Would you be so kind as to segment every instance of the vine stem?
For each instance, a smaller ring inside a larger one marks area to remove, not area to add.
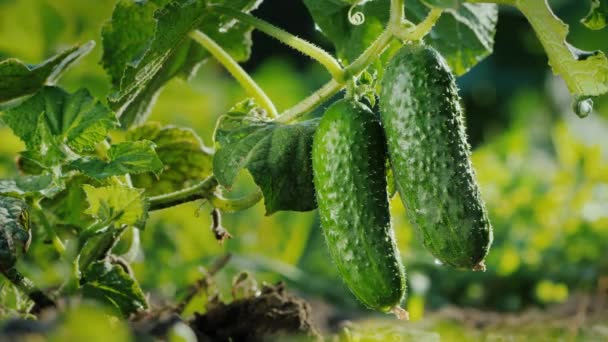
[[[281,123],[289,123],[298,119],[304,114],[309,112],[332,96],[339,92],[346,86],[346,82],[340,83],[332,79],[321,88],[305,99],[280,115],[275,121]],[[344,69],[344,75],[345,79],[349,79],[358,75],[365,70],[373,60],[385,50],[393,38],[393,33],[389,30],[384,30],[376,40],[352,63]]]
[[[149,210],[151,211],[163,209],[175,206],[181,204],[201,199],[206,199],[213,195],[213,193],[218,185],[219,184],[217,180],[214,176],[212,176],[189,188],[166,194],[150,197],[149,200],[150,205]]]
[[[235,212],[247,209],[253,206],[259,202],[263,197],[262,191],[258,189],[254,192],[239,198],[233,199],[229,199],[225,198],[218,193],[214,193],[208,198],[209,202],[213,207],[222,211],[223,212]]]
[[[303,100],[280,115],[275,121],[279,123],[288,123],[294,121],[315,108],[329,98],[343,89],[344,85],[337,82],[336,80],[332,79],[318,90]]]
[[[264,108],[268,113],[270,117],[276,117],[278,113],[273,103],[266,94],[240,65],[220,46],[212,39],[204,33],[199,30],[195,30],[189,33],[189,36],[212,54],[230,73],[234,77],[250,96],[254,97],[258,104]]]
[[[218,13],[223,14],[252,26],[258,30],[270,36],[317,61],[327,69],[334,79],[339,80],[343,80],[343,72],[340,63],[330,54],[321,48],[284,30],[269,23],[250,14],[239,11],[232,8],[218,5],[211,5],[210,8]]]
[[[416,41],[421,39],[429,33],[439,19],[444,10],[437,8],[432,8],[426,18],[416,26],[412,28],[402,23],[393,30],[393,34],[400,39],[406,41]]]
[[[391,0],[389,21],[387,27],[369,47],[356,59],[348,66],[343,69],[343,80],[332,79],[318,90],[291,108],[282,113],[275,121],[281,123],[289,123],[297,120],[346,87],[347,80],[357,76],[367,68],[372,62],[378,58],[395,38],[399,38],[403,40],[410,41],[422,39],[432,28],[441,15],[441,10],[437,9],[432,9],[427,17],[418,25],[412,29],[406,26],[404,14],[404,0]]]
[[[281,123],[289,123],[298,119],[304,114],[309,112],[332,96],[342,90],[345,86],[346,82],[340,83],[334,79],[332,79],[318,90],[302,101],[280,115],[275,121]],[[358,75],[379,55],[385,50],[393,38],[393,35],[390,30],[384,30],[380,35],[354,62],[344,69],[344,78],[349,79]]]

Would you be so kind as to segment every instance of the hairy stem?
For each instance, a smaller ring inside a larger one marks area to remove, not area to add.
[[[217,179],[212,176],[191,187],[171,193],[161,195],[148,198],[150,206],[149,209],[151,211],[163,209],[175,206],[181,204],[201,199],[206,199],[212,196],[214,191],[218,184]]]
[[[284,30],[273,25],[250,14],[239,11],[232,8],[216,5],[212,5],[211,9],[247,24],[272,37],[317,61],[327,69],[334,79],[341,81],[343,77],[342,68],[338,61],[330,54],[319,47]]]
[[[340,83],[333,79],[311,95],[282,114],[274,121],[284,123],[293,122],[312,110],[340,91],[346,86],[346,82]],[[376,40],[354,62],[344,69],[344,77],[347,80],[358,75],[362,72],[384,51],[391,41],[394,36],[386,29]]]
[[[354,77],[355,77],[365,70],[368,66],[380,56],[388,46],[392,40],[393,36],[391,32],[385,29],[378,37],[365,51],[344,70],[345,77],[348,79]]]
[[[402,40],[407,41],[416,41],[421,39],[429,33],[441,16],[443,11],[439,8],[432,8],[426,18],[416,26],[412,28],[404,24],[402,24],[398,27],[393,28],[393,34]]]
[[[281,123],[288,123],[296,120],[305,114],[311,111],[319,105],[343,89],[344,85],[338,82],[334,79],[332,79],[318,90],[297,104],[280,115],[275,121]]]
[[[401,28],[404,21],[404,0],[391,0],[389,22],[386,28],[377,38],[362,54],[343,70],[343,77],[342,81],[338,81],[334,78],[311,95],[283,113],[275,120],[276,122],[287,123],[295,121],[318,106],[343,89],[346,85],[348,80],[359,75],[362,72],[375,60],[381,55],[395,37],[394,32],[398,30],[393,28]],[[426,18],[421,24],[423,25],[420,30],[413,30],[417,34],[411,35],[420,39],[429,31],[427,28],[429,22],[434,22],[438,19],[437,12],[431,11],[430,18]]]
[[[399,25],[403,22],[405,18],[404,9],[404,1],[406,0],[391,0],[390,9],[390,13],[389,26],[392,26]]]
[[[271,117],[277,117],[277,111],[273,103],[266,94],[240,65],[220,46],[208,36],[199,30],[194,30],[188,35],[212,54],[217,61],[221,63],[239,83],[244,88],[247,93],[255,99],[257,103],[265,109]]]
[[[253,206],[259,202],[263,197],[261,190],[257,189],[256,191],[240,198],[232,199],[228,199],[217,193],[213,193],[208,199],[210,204],[215,208],[220,210],[223,212],[235,212],[244,210],[249,208]]]

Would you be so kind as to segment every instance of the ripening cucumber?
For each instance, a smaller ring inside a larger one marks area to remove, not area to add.
[[[423,45],[405,45],[389,62],[381,83],[380,102],[381,121],[386,135],[389,157],[398,191],[407,211],[408,218],[413,226],[417,228],[425,246],[440,262],[459,268],[484,269],[483,263],[492,241],[492,230],[470,159],[470,149],[466,135],[463,115],[455,79],[443,58],[433,48]]]
[[[364,105],[352,100],[341,100],[329,107],[320,122],[313,140],[312,161],[314,180],[321,223],[331,256],[346,284],[360,301],[370,308],[385,312],[389,311],[398,312],[400,303],[405,293],[405,276],[392,229],[388,201],[386,175],[386,144],[380,123],[376,115]]]

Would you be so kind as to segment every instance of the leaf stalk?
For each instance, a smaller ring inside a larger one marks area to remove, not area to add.
[[[199,30],[194,30],[188,35],[213,55],[217,61],[223,65],[227,70],[245,90],[248,94],[254,98],[259,105],[267,111],[270,117],[276,117],[278,113],[273,103],[267,95],[251,77],[225,50],[206,34]]]

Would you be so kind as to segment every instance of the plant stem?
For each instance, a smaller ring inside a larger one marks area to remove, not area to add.
[[[78,250],[80,251],[86,242],[91,238],[95,236],[99,235],[107,231],[110,222],[104,221],[101,222],[96,222],[92,224],[86,228],[79,234],[78,241]]]
[[[443,10],[439,8],[432,8],[431,10],[425,19],[413,28],[409,27],[406,25],[402,24],[398,27],[393,29],[393,34],[403,41],[416,41],[421,39],[429,33],[442,14]]]
[[[114,245],[119,237],[126,227],[116,228],[110,228],[107,232],[103,233],[95,243],[92,249],[87,253],[82,253],[79,260],[80,270],[85,271],[90,264],[104,257],[108,252]]]
[[[339,83],[334,79],[332,79],[318,90],[291,108],[281,114],[275,121],[279,123],[288,123],[296,120],[305,114],[311,111],[319,105],[343,89],[344,85]]]
[[[348,79],[354,77],[358,75],[366,69],[373,61],[377,59],[388,46],[393,38],[392,33],[388,30],[384,30],[372,44],[354,61],[344,70],[345,78]]]
[[[275,121],[281,123],[287,123],[295,121],[305,114],[309,112],[344,88],[347,82],[338,83],[334,78],[317,91],[279,116]],[[347,80],[360,74],[374,60],[381,54],[391,41],[393,37],[390,31],[386,30],[372,43],[368,49],[344,70],[344,78]]]
[[[151,211],[163,209],[175,206],[181,204],[201,199],[205,199],[210,197],[217,186],[218,182],[216,178],[211,176],[201,182],[189,188],[170,193],[152,197],[149,198],[150,205],[149,210]]]
[[[277,117],[277,111],[273,103],[265,93],[240,65],[220,46],[208,36],[199,30],[195,30],[189,33],[190,37],[200,44],[207,50],[224,66],[246,91],[251,96],[267,111],[270,117]]]
[[[390,7],[390,11],[389,26],[397,26],[401,24],[404,20],[405,19],[404,8],[404,1],[406,0],[391,0]]]
[[[48,237],[51,241],[53,246],[57,252],[60,256],[64,256],[66,251],[65,245],[63,243],[56,234],[54,229],[48,220],[45,213],[43,208],[41,207],[39,202],[35,201],[33,204],[34,209],[36,210],[36,214],[46,233]]]
[[[389,45],[395,37],[408,41],[420,40],[427,34],[441,15],[441,9],[432,9],[426,18],[418,25],[406,32],[402,33],[406,27],[404,13],[404,0],[391,0],[389,22],[386,28],[370,46],[356,59],[350,65],[343,69],[343,80],[339,82],[333,79],[298,104],[282,113],[275,121],[281,123],[290,123],[300,118],[337,93],[345,87],[348,80],[359,75],[363,71],[375,60],[380,56]],[[516,1],[514,0],[495,0],[498,1]]]
[[[261,190],[257,189],[256,191],[240,198],[234,199],[229,199],[222,197],[219,193],[214,193],[208,198],[209,202],[213,207],[222,211],[223,212],[235,212],[244,210],[249,208],[253,206],[259,202],[263,197]]]
[[[250,14],[239,11],[232,8],[218,5],[212,5],[211,9],[227,16],[237,19],[242,22],[250,25],[262,32],[272,37],[317,61],[327,69],[334,79],[341,81],[343,77],[342,68],[338,61],[330,54],[319,47],[284,30],[273,25]]]

